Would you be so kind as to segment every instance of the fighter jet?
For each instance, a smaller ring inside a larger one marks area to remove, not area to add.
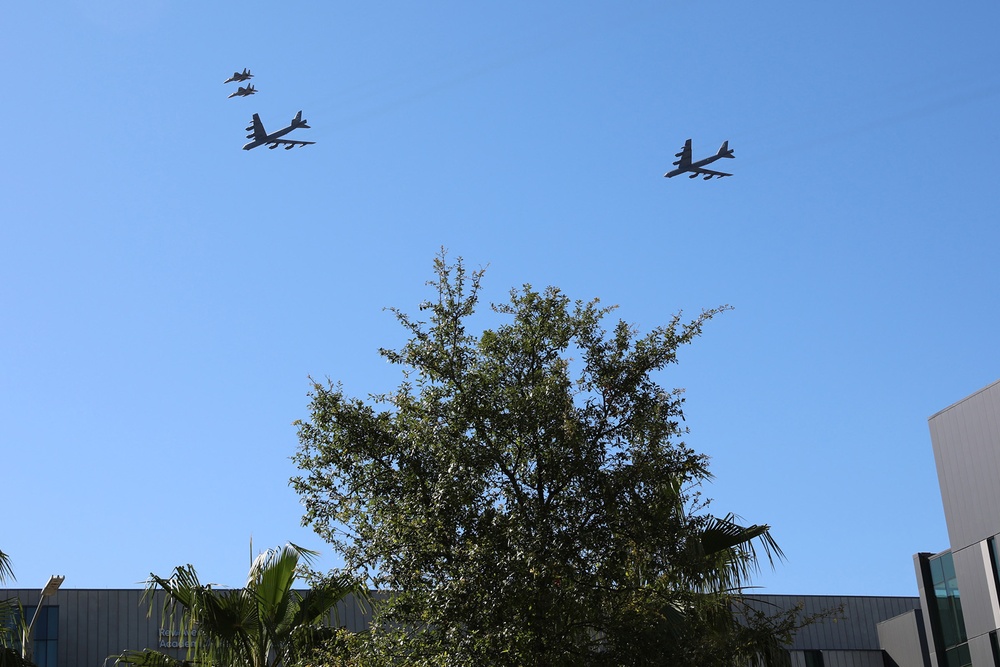
[[[701,168],[721,158],[734,158],[733,151],[728,148],[728,140],[724,142],[717,153],[713,156],[692,163],[691,158],[692,152],[690,139],[688,139],[679,153],[674,155],[680,159],[673,163],[677,168],[663,175],[669,178],[691,171],[689,178],[695,178],[700,175],[704,175],[704,181],[715,177],[723,178],[732,174]]]
[[[224,83],[237,82],[242,82],[254,77],[253,76],[246,67],[242,73],[238,72],[234,72],[233,76],[226,80]]]
[[[303,146],[316,143],[312,141],[302,141],[288,140],[279,138],[298,128],[310,128],[306,121],[302,119],[301,109],[292,120],[289,126],[269,134],[265,130],[258,114],[253,114],[251,124],[245,129],[251,133],[246,135],[251,141],[243,146],[243,150],[250,150],[261,145],[268,145],[268,149],[274,149],[281,143],[287,151],[296,145]]]
[[[237,91],[229,95],[228,98],[232,98],[238,96],[247,96],[255,94],[257,92],[253,85],[251,84],[246,87],[238,87]]]

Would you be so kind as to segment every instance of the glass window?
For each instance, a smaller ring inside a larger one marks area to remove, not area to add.
[[[994,667],[1000,667],[1000,642],[998,639],[997,630],[989,631],[989,635]]]
[[[58,667],[57,662],[58,628],[59,623],[58,606],[51,605],[40,607],[39,615],[32,628],[32,662],[39,667]],[[37,608],[24,608],[25,618],[24,622],[30,624]]]
[[[998,597],[1000,597],[1000,558],[998,558],[998,552],[996,540],[996,537],[990,537],[987,541],[989,555],[992,568],[995,587],[998,593]]]
[[[971,667],[972,665],[970,650],[967,643],[951,648],[946,651],[946,659],[945,663],[947,667]]]
[[[937,615],[941,634],[946,650],[959,645],[967,641],[962,610],[960,594],[955,573],[953,557],[949,551],[930,560],[930,568]]]
[[[823,667],[824,664],[823,659],[822,651],[818,650],[804,650],[804,655],[805,667]]]

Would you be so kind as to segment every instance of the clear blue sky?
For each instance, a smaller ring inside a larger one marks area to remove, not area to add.
[[[644,331],[675,313],[731,304],[661,382],[687,389],[688,443],[713,457],[715,510],[771,524],[788,561],[758,579],[769,593],[915,595],[911,554],[948,547],[926,419],[998,377],[998,231],[1000,6],[993,2],[595,2],[232,2],[73,0],[61,4],[7,3],[0,12],[0,128],[0,474],[5,502],[0,548],[11,555],[19,587],[40,587],[53,572],[66,575],[66,587],[126,587],[189,562],[209,581],[240,585],[250,549],[293,541],[324,552],[323,565],[336,565],[326,545],[300,524],[300,506],[288,483],[297,442],[291,422],[307,415],[308,376],[341,380],[352,395],[385,391],[400,378],[376,353],[403,340],[387,305],[415,312],[440,246],[474,266],[487,265],[486,299],[502,300],[513,285],[559,286],[573,298],[599,297]],[[734,177],[720,182],[661,177],[689,137],[699,158],[729,139]],[[318,143],[302,149],[241,151],[248,119],[258,111],[268,129],[281,128],[301,108],[312,127],[292,135]],[[247,66],[255,73],[256,97],[228,99],[223,79]]]

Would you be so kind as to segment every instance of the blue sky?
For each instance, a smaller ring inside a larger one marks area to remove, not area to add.
[[[307,415],[308,376],[338,380],[361,396],[393,388],[400,377],[376,353],[403,340],[387,306],[415,312],[439,247],[487,269],[485,299],[500,300],[517,284],[557,285],[573,298],[599,297],[642,330],[667,322],[672,313],[732,304],[660,381],[687,390],[688,444],[712,457],[714,509],[770,525],[788,560],[757,580],[770,593],[915,595],[911,554],[948,547],[926,419],[998,377],[997,232],[999,7],[993,2],[788,3],[558,2],[303,3],[72,0],[60,6],[10,2],[0,12],[4,144],[0,152],[0,474],[7,501],[0,548],[12,556],[18,586],[38,587],[55,572],[76,588],[128,587],[184,563],[195,563],[205,580],[240,585],[251,549],[293,541],[324,552],[322,566],[337,565],[327,546],[300,524],[299,501],[288,485],[297,438],[291,422]],[[699,158],[729,139],[734,177],[720,182],[661,177],[689,137]],[[292,135],[317,144],[292,151],[240,150],[251,113],[258,112],[269,130],[283,127],[300,108],[312,127]],[[223,79],[247,66],[255,73],[256,97],[228,99]]]

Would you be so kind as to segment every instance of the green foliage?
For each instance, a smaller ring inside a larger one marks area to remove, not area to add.
[[[153,650],[127,651],[118,657],[117,663],[146,667],[178,667],[190,663],[220,667],[280,667],[293,665],[333,634],[328,621],[338,602],[350,594],[363,594],[355,580],[345,575],[335,575],[318,582],[305,593],[291,589],[302,565],[306,565],[316,553],[288,543],[284,548],[264,551],[253,562],[244,587],[236,590],[215,590],[211,584],[201,584],[192,565],[178,566],[167,579],[151,574],[145,594],[152,612],[155,594],[159,589],[165,592],[162,611],[164,622],[191,639],[191,646],[184,662]]]
[[[477,308],[482,271],[469,273],[461,261],[449,266],[443,254],[435,260],[435,299],[419,305],[427,322],[393,311],[411,338],[398,350],[379,350],[384,359],[403,368],[404,379],[396,390],[365,401],[345,395],[340,384],[313,384],[309,421],[298,422],[300,447],[294,459],[303,474],[292,480],[306,507],[305,520],[342,554],[350,570],[393,592],[380,607],[366,648],[369,664],[446,665],[709,665],[780,664],[786,654],[777,650],[788,622],[750,616],[739,610],[743,587],[758,565],[758,548],[768,561],[781,555],[766,526],[739,526],[733,516],[710,516],[696,490],[709,476],[706,457],[685,446],[681,391],[663,389],[655,378],[725,305],[684,322],[679,315],[644,336],[621,320],[608,333],[601,324],[612,309],[568,298],[556,288],[511,290],[509,302],[491,307],[503,324],[474,336],[466,327]],[[711,662],[707,645],[726,648],[729,662]]]
[[[12,649],[20,644],[14,636],[14,629],[21,619],[21,608],[17,598],[0,599],[0,649],[4,649],[0,654],[0,667],[8,665],[17,665],[12,655],[16,654],[19,661],[21,655]],[[9,555],[0,550],[0,584],[5,583],[9,579],[15,579]]]
[[[0,550],[0,583],[5,583],[8,578],[12,580],[15,579],[9,556]]]

